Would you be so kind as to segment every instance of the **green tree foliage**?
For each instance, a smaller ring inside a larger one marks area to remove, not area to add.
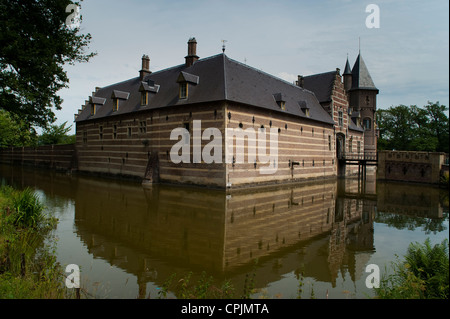
[[[63,68],[66,63],[72,65],[78,62],[87,62],[96,53],[84,53],[91,39],[90,34],[80,34],[80,28],[67,25],[66,21],[70,13],[66,12],[66,8],[73,1],[65,0],[0,0],[0,108],[16,115],[30,126],[45,127],[56,120],[53,110],[61,110],[62,99],[56,94],[59,90],[68,86],[69,80]],[[78,2],[74,3],[79,6]]]
[[[67,144],[71,144],[75,143],[75,136],[68,135],[67,133],[71,130],[72,126],[66,127],[67,122],[62,123],[64,124],[58,125],[51,125],[43,131],[43,132],[38,138],[38,145],[46,145]]]
[[[377,120],[380,134],[378,142],[378,146],[380,150],[392,149],[410,151],[449,152],[449,119],[445,112],[449,110],[447,107],[436,102],[436,103],[429,102],[425,107],[421,108],[414,105],[410,106],[400,105],[384,110],[377,111]]]
[[[14,115],[12,115],[5,111],[0,109],[0,147],[21,146],[33,144],[36,138],[36,133],[34,130],[30,130],[25,122]]]

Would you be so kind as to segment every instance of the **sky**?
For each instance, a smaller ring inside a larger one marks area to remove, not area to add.
[[[422,107],[430,101],[449,106],[449,2],[445,0],[418,1],[414,0],[317,0],[238,0],[83,0],[79,11],[82,17],[81,33],[93,36],[88,50],[98,54],[88,62],[65,67],[70,80],[69,87],[58,92],[63,99],[62,110],[56,111],[57,125],[67,121],[75,133],[74,116],[95,89],[126,80],[138,76],[141,68],[141,56],[146,53],[150,58],[150,70],[154,72],[184,63],[189,38],[195,37],[197,41],[197,55],[204,58],[221,53],[224,39],[226,47],[225,53],[228,57],[290,82],[296,81],[298,75],[308,75],[332,71],[339,67],[342,75],[347,57],[352,68],[360,51],[379,92],[377,107],[383,109],[402,104]],[[376,11],[365,9],[373,3],[379,8],[379,25],[376,25]]]

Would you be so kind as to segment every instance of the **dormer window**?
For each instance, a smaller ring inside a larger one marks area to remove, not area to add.
[[[119,103],[119,99],[115,98],[113,100],[113,109],[114,113],[116,111],[118,111],[120,102]]]
[[[182,99],[187,99],[188,95],[188,84],[187,82],[183,82],[179,84],[179,98]]]
[[[149,103],[150,93],[155,94],[159,92],[160,85],[155,84],[154,80],[150,80],[150,79],[146,81],[142,81],[139,90],[141,93],[141,106],[147,106]]]
[[[300,105],[300,108],[305,115],[306,117],[310,117],[310,108],[307,104],[306,101],[300,101],[299,103],[298,101],[299,107]]]
[[[189,86],[192,85],[196,86],[199,82],[199,77],[195,75],[187,73],[182,71],[179,75],[177,81],[178,84],[179,82],[179,99],[187,99],[189,94]]]
[[[142,92],[141,93],[141,106],[145,106],[148,105],[148,92],[144,91]]]
[[[113,112],[118,111],[122,100],[128,100],[130,93],[116,90],[114,90],[111,97],[113,101]]]
[[[286,100],[285,96],[281,93],[275,93],[277,94],[273,94],[275,100],[277,104],[280,108],[280,109],[284,110],[286,109],[285,104],[286,106]]]
[[[97,112],[99,106],[103,105],[106,101],[106,100],[107,99],[103,98],[93,96],[89,98],[90,108],[90,112],[91,116],[94,116]]]

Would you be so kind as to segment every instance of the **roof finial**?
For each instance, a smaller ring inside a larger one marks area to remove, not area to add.
[[[223,53],[224,53],[226,48],[225,43],[228,41],[226,40],[221,40],[222,44],[223,42],[222,49]]]

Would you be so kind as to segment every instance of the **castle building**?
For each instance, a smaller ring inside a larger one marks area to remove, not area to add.
[[[101,88],[96,89],[75,116],[78,170],[83,172],[127,176],[141,179],[148,183],[178,183],[223,188],[233,188],[327,178],[350,173],[350,168],[340,168],[338,159],[347,153],[363,154],[366,146],[376,147],[376,140],[363,126],[374,128],[375,97],[378,91],[374,86],[363,60],[359,57],[351,73],[341,76],[339,70],[319,75],[300,77],[298,83],[292,84],[232,59],[223,53],[201,59],[197,55],[197,41],[192,37],[188,42],[188,53],[183,64],[159,71],[150,72],[150,59],[146,54],[142,58],[142,66],[137,77]]]

